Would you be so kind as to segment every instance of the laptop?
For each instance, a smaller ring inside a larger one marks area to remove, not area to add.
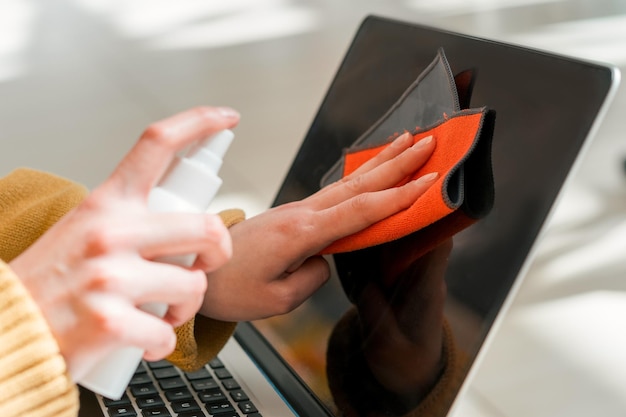
[[[614,67],[382,17],[368,16],[361,23],[276,197],[275,205],[301,199],[319,190],[321,181],[342,157],[342,153],[379,122],[430,65],[439,52],[443,50],[452,74],[470,70],[474,76],[464,104],[471,108],[487,107],[496,113],[489,150],[493,198],[483,216],[437,244],[427,254],[414,257],[412,235],[378,247],[326,256],[334,271],[330,281],[299,308],[286,315],[250,323],[240,323],[224,350],[201,370],[187,375],[164,361],[140,364],[123,400],[110,401],[81,388],[81,416],[249,416],[256,417],[319,416],[362,415],[367,409],[394,415],[437,406],[441,416],[453,413],[499,321],[530,263],[535,246],[564,184],[589,143],[616,89],[620,73]],[[396,280],[382,282],[393,268]]]

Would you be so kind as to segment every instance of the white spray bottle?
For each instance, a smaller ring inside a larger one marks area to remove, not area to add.
[[[222,159],[235,135],[229,130],[223,130],[201,141],[194,146],[182,157],[175,160],[164,175],[159,184],[150,192],[148,206],[153,212],[205,212],[222,184],[222,180],[217,175],[222,163]],[[144,354],[144,350],[134,347],[125,347],[114,352],[99,363],[84,377],[78,383],[92,391],[110,399],[117,399],[121,398]],[[142,306],[143,310],[160,317],[164,316],[167,310],[167,305],[159,303],[150,303]],[[167,258],[159,261],[188,266],[192,266],[196,255],[190,255]]]

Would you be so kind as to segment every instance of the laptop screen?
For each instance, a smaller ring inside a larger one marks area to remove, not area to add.
[[[444,408],[449,406],[520,272],[552,206],[585,141],[614,81],[611,68],[522,48],[370,16],[362,24],[346,54],[276,198],[276,205],[303,198],[319,190],[322,177],[343,156],[341,152],[377,122],[396,102],[443,48],[453,74],[471,69],[475,75],[469,108],[488,107],[496,111],[496,119],[491,144],[491,167],[495,197],[488,214],[449,238],[437,243],[427,254],[415,255],[411,235],[389,244],[332,256],[338,273],[308,301],[290,314],[253,323],[256,328],[333,415],[340,415],[338,408],[377,409],[394,415],[422,405],[434,389],[442,389]]]

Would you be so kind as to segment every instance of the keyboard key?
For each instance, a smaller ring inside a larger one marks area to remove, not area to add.
[[[230,391],[232,390],[239,389],[241,388],[239,384],[233,379],[224,379],[226,380],[222,380],[223,387]]]
[[[161,368],[170,367],[172,366],[172,364],[166,360],[160,360],[158,361],[150,362],[146,362],[147,366],[151,369],[157,369]]]
[[[146,373],[147,371],[146,367],[144,366],[144,362],[140,362],[139,366],[138,364],[136,371],[135,369],[135,374],[139,374]]]
[[[129,396],[133,397],[142,417],[206,417],[207,413],[211,416],[220,417],[262,417],[241,387],[226,368],[218,357],[209,362],[208,366],[192,372],[185,372],[172,365],[166,360],[151,362],[142,362],[137,368],[129,385],[129,393],[119,400],[103,399],[109,417],[137,417],[137,413]],[[189,383],[198,396],[196,400],[185,381]],[[155,379],[163,391],[162,395],[154,384]],[[215,380],[209,370],[215,371]],[[228,389],[228,394],[221,389]]]
[[[175,377],[179,376],[179,372],[178,371],[175,367],[171,366],[170,367],[166,367],[153,370],[153,373],[156,379],[163,379]]]
[[[221,381],[221,379],[225,379],[232,378],[232,376],[230,372],[226,369],[225,368],[215,369],[215,374]]]
[[[147,384],[152,382],[152,378],[146,373],[138,373],[140,374],[135,374],[132,378],[129,384],[130,386]]]
[[[206,379],[191,381],[191,384],[193,388],[197,391],[209,390],[218,389],[219,385],[216,381],[211,378],[212,379]]]
[[[202,368],[198,370],[193,372],[186,372],[185,374],[188,380],[194,380],[201,379],[210,378],[211,376],[210,372],[205,368]]]
[[[183,412],[178,414],[177,417],[204,417],[206,416],[203,411],[197,410],[199,411],[191,411]]]
[[[172,401],[171,406],[174,412],[179,413],[186,411],[199,411],[200,407],[195,400],[191,399],[189,400],[179,401],[173,402]]]
[[[247,395],[241,390],[233,390],[235,391],[231,391],[230,394],[231,398],[236,402],[245,401],[249,399]]]
[[[124,394],[119,400],[115,400],[107,398],[103,398],[103,402],[108,409],[108,407],[127,406],[131,404],[131,402],[127,394]]]
[[[245,401],[238,404],[239,409],[245,414],[250,414],[255,413],[258,411],[251,401]]]
[[[226,402],[224,403],[207,405],[207,411],[212,415],[221,415],[227,413],[231,413],[235,411],[234,407],[230,404],[230,403]]]
[[[206,404],[222,403],[228,401],[225,395],[220,389],[216,390],[202,391],[198,392],[198,396],[201,401]]]
[[[143,417],[172,417],[170,413],[166,408],[162,407],[163,408],[156,408],[152,409],[144,410],[142,412]]]
[[[159,407],[163,407],[165,405],[163,400],[162,400],[160,396],[156,395],[152,396],[137,398],[137,404],[139,408],[143,409]]]
[[[192,398],[192,394],[191,393],[187,388],[178,388],[180,389],[176,389],[165,391],[165,395],[168,401],[184,400],[187,399]]]
[[[161,388],[164,390],[178,389],[181,388],[186,387],[186,385],[184,381],[183,381],[181,377],[173,377],[175,378],[170,378],[159,380],[158,382]]]
[[[133,386],[129,388],[133,396],[138,397],[150,396],[154,395],[158,392],[156,388],[153,384],[146,384],[144,385]]]
[[[119,406],[117,407],[111,407],[107,409],[108,415],[111,417],[133,417],[137,416],[137,414],[132,406]]]
[[[209,365],[212,369],[223,368],[224,366],[224,365],[219,358],[215,358],[208,363]]]

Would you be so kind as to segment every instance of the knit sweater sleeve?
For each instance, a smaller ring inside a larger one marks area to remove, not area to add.
[[[78,184],[54,175],[26,168],[21,168],[0,179],[0,259],[9,262],[28,247],[63,216],[82,201],[87,194],[87,190]]]
[[[5,262],[0,261],[0,416],[68,417],[77,415],[79,404],[76,387],[68,374],[64,360],[44,318],[24,287]],[[86,190],[64,179],[32,170],[19,169],[0,180],[0,259],[7,262],[14,258],[31,244],[53,224],[85,197]]]
[[[77,415],[79,402],[76,387],[67,372],[66,365],[55,340],[52,336],[45,320],[19,280],[12,272],[7,265],[0,261],[0,415],[7,417],[69,417]]]

